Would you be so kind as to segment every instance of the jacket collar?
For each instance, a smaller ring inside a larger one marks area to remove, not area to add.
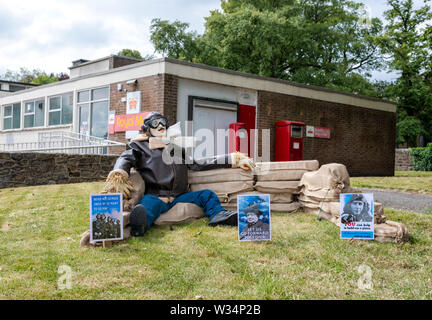
[[[150,137],[145,134],[140,134],[131,140],[133,142],[138,142],[149,141],[149,147],[151,150],[161,148],[165,148],[166,146],[166,145],[161,139],[154,137]]]

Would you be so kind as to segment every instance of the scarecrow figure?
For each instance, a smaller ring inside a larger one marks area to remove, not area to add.
[[[218,197],[212,190],[204,190],[193,192],[188,192],[188,169],[197,171],[221,168],[239,167],[245,170],[253,170],[255,166],[254,161],[240,152],[224,155],[220,155],[198,162],[188,158],[183,148],[175,144],[167,137],[168,121],[161,113],[153,112],[147,115],[141,128],[143,133],[129,143],[130,149],[123,152],[114,166],[114,170],[109,173],[105,187],[103,192],[121,192],[127,200],[134,188],[128,180],[132,166],[140,173],[146,184],[145,194],[138,204],[132,209],[130,216],[131,236],[143,236],[157,218],[178,203],[193,203],[201,207],[208,217],[210,226],[223,225],[237,226],[237,211],[228,211],[221,207]]]

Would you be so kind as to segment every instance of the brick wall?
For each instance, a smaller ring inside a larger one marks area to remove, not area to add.
[[[127,94],[124,90],[125,89],[130,92],[135,91],[141,91],[141,112],[156,111],[166,115],[170,124],[175,124],[177,117],[177,92],[178,82],[176,76],[165,74],[161,74],[153,76],[145,77],[137,79],[137,84],[126,84],[126,82],[120,82],[122,85],[122,91],[118,91],[118,83],[114,83],[110,85],[110,110],[115,110],[116,115],[126,114],[126,102],[122,102],[120,98],[126,98]],[[109,136],[108,139],[125,143],[127,142],[124,132],[119,132]],[[110,147],[110,154],[119,154],[124,151],[124,147]]]
[[[404,171],[414,170],[413,161],[411,154],[409,149],[396,149],[395,158],[395,170],[399,170]]]
[[[320,164],[333,163],[342,163],[346,166],[351,176],[394,176],[395,160],[395,113],[375,110],[305,98],[262,91],[258,91],[258,129],[271,128],[271,160],[274,160],[275,141],[274,136],[275,132],[274,123],[279,120],[290,120],[303,122],[307,125],[326,127],[331,129],[331,139],[305,138],[304,143],[304,159],[318,159]],[[258,150],[261,150],[262,141],[258,140]]]
[[[94,181],[103,180],[112,169],[118,156],[82,155],[74,155],[47,153],[0,153],[0,188],[15,187],[51,184],[62,184]]]

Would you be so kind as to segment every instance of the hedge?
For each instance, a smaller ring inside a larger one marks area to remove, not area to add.
[[[417,171],[432,171],[432,143],[428,143],[427,147],[422,147],[414,148],[410,149],[410,152],[413,159],[414,170]]]

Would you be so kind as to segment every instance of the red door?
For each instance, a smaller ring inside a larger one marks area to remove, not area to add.
[[[255,150],[254,151],[255,145],[255,137],[253,134],[251,137],[251,129],[255,129],[256,110],[256,106],[246,105],[239,104],[238,115],[238,122],[244,123],[246,129],[248,133],[249,149],[248,156],[252,158],[254,158]]]

